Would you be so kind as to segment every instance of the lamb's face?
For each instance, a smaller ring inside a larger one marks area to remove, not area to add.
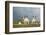
[[[30,19],[26,18],[23,20],[28,22],[29,20]]]
[[[35,22],[37,20],[34,18],[33,17],[32,22]]]

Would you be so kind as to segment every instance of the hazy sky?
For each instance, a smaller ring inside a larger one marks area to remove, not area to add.
[[[40,8],[28,7],[13,7],[13,19],[18,19],[23,16],[28,16],[29,19],[32,19],[32,16],[38,16],[36,17],[40,18]],[[20,16],[20,17],[19,18],[19,16]]]

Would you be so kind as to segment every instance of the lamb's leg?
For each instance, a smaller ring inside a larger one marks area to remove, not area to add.
[[[28,23],[29,25],[29,22]]]

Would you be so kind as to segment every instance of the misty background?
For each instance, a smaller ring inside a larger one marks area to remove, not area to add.
[[[40,8],[30,7],[13,7],[13,20],[21,18],[23,16],[28,16],[29,19],[32,19],[33,16],[35,16],[39,19],[37,20],[40,20]]]

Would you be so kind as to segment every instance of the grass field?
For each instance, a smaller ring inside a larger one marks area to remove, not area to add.
[[[36,24],[37,23],[31,23],[31,22],[30,20],[29,24],[24,24],[22,21],[22,24],[18,24],[18,22],[21,20],[14,20],[13,23],[13,28],[24,27],[40,27],[40,22]]]
[[[40,27],[40,24],[19,24],[21,25],[17,24],[13,24],[13,28],[24,27]]]

